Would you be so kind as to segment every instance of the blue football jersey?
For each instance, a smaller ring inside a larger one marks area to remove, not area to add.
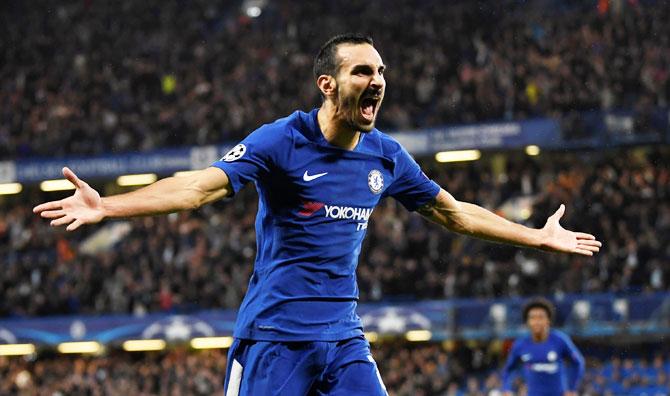
[[[519,366],[523,366],[523,377],[526,382],[529,396],[536,396],[563,395],[563,391],[570,390],[575,391],[584,373],[585,362],[582,355],[567,335],[560,331],[552,329],[547,339],[543,342],[536,342],[529,336],[517,339],[513,345],[505,366],[503,370],[503,391],[511,390],[512,372]],[[563,361],[568,360],[570,364],[565,371]]]
[[[259,206],[256,220],[257,254],[247,293],[239,310],[234,337],[264,341],[335,341],[362,335],[362,325],[355,310],[359,294],[356,279],[357,262],[371,213],[382,197],[393,196],[411,211],[433,199],[441,188],[426,177],[412,157],[394,140],[376,129],[362,134],[354,150],[345,150],[329,144],[319,129],[316,109],[308,113],[298,111],[285,118],[258,128],[214,165],[227,173],[233,191],[237,192],[248,182],[254,183],[259,195]]]

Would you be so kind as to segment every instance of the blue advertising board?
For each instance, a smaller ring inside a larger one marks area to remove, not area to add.
[[[597,148],[634,144],[649,144],[670,142],[669,113],[667,108],[644,111],[622,110],[604,112],[598,111],[584,112],[572,117],[566,116],[560,119],[540,118],[516,121],[445,126],[411,131],[399,131],[391,133],[412,155],[419,156],[442,151],[468,149],[516,149],[535,144],[544,149]],[[117,154],[89,157],[41,158],[27,158],[14,161],[0,161],[0,183],[9,182],[33,183],[62,177],[61,170],[63,166],[68,166],[84,179],[109,179],[123,174],[154,173],[165,175],[180,171],[204,168],[225,154],[236,142],[226,144],[197,147],[166,149],[145,152]]]
[[[69,316],[30,318],[17,318],[0,320],[0,344],[31,342],[42,345],[54,345],[66,341],[94,340],[103,343],[116,343],[131,339],[164,339],[168,341],[180,341],[198,337],[232,335],[236,316],[236,310],[208,310],[188,313],[155,313],[142,316],[123,315]],[[377,303],[360,304],[358,309],[365,331],[375,332],[379,335],[401,335],[413,330],[431,330],[433,340],[505,338],[516,337],[524,330],[521,313],[524,300],[520,298],[503,299],[462,299],[409,302],[401,304]],[[556,324],[566,331],[576,336],[655,335],[666,335],[670,333],[670,292],[627,295],[604,294],[568,295],[553,300],[557,310]]]

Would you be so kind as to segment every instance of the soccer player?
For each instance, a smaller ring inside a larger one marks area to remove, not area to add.
[[[257,254],[247,293],[239,310],[226,376],[227,395],[382,395],[386,392],[356,313],[358,294],[355,270],[370,214],[381,198],[392,196],[406,207],[453,231],[494,241],[545,250],[592,256],[602,246],[592,235],[563,229],[558,223],[564,211],[563,204],[542,229],[532,229],[506,220],[476,205],[458,201],[426,176],[405,149],[390,137],[373,127],[385,93],[385,66],[371,39],[362,35],[348,34],[335,37],[324,44],[314,61],[314,78],[323,99],[322,106],[307,113],[299,111],[257,129],[212,166],[186,177],[170,177],[129,193],[101,198],[98,193],[65,167],[63,175],[77,187],[74,196],[36,206],[34,211],[51,220],[53,226],[67,225],[68,231],[108,218],[153,215],[197,208],[212,201],[233,195],[249,182],[253,182],[259,194],[259,205],[256,222]]]
[[[554,308],[550,301],[543,298],[537,298],[528,302],[523,309],[523,319],[530,331],[528,336],[517,339],[513,345],[503,370],[503,390],[506,396],[511,396],[512,374],[522,363],[523,374],[528,390],[528,396],[577,396],[576,392],[584,372],[585,363],[582,355],[570,339],[565,333],[551,328],[551,321],[554,316]],[[568,360],[570,364],[564,374],[564,360]]]

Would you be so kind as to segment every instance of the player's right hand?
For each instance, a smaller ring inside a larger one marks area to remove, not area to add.
[[[71,196],[61,200],[44,203],[33,208],[33,212],[44,218],[53,219],[50,223],[51,226],[60,226],[67,225],[66,230],[72,232],[84,224],[92,224],[100,222],[104,217],[104,212],[102,200],[98,192],[76,176],[69,168],[64,167],[62,171],[66,179],[73,183],[76,188],[75,193]]]

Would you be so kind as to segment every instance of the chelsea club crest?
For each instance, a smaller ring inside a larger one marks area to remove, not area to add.
[[[368,186],[372,193],[377,194],[381,193],[383,189],[384,185],[384,181],[383,176],[380,171],[374,169],[369,172],[368,177]]]

